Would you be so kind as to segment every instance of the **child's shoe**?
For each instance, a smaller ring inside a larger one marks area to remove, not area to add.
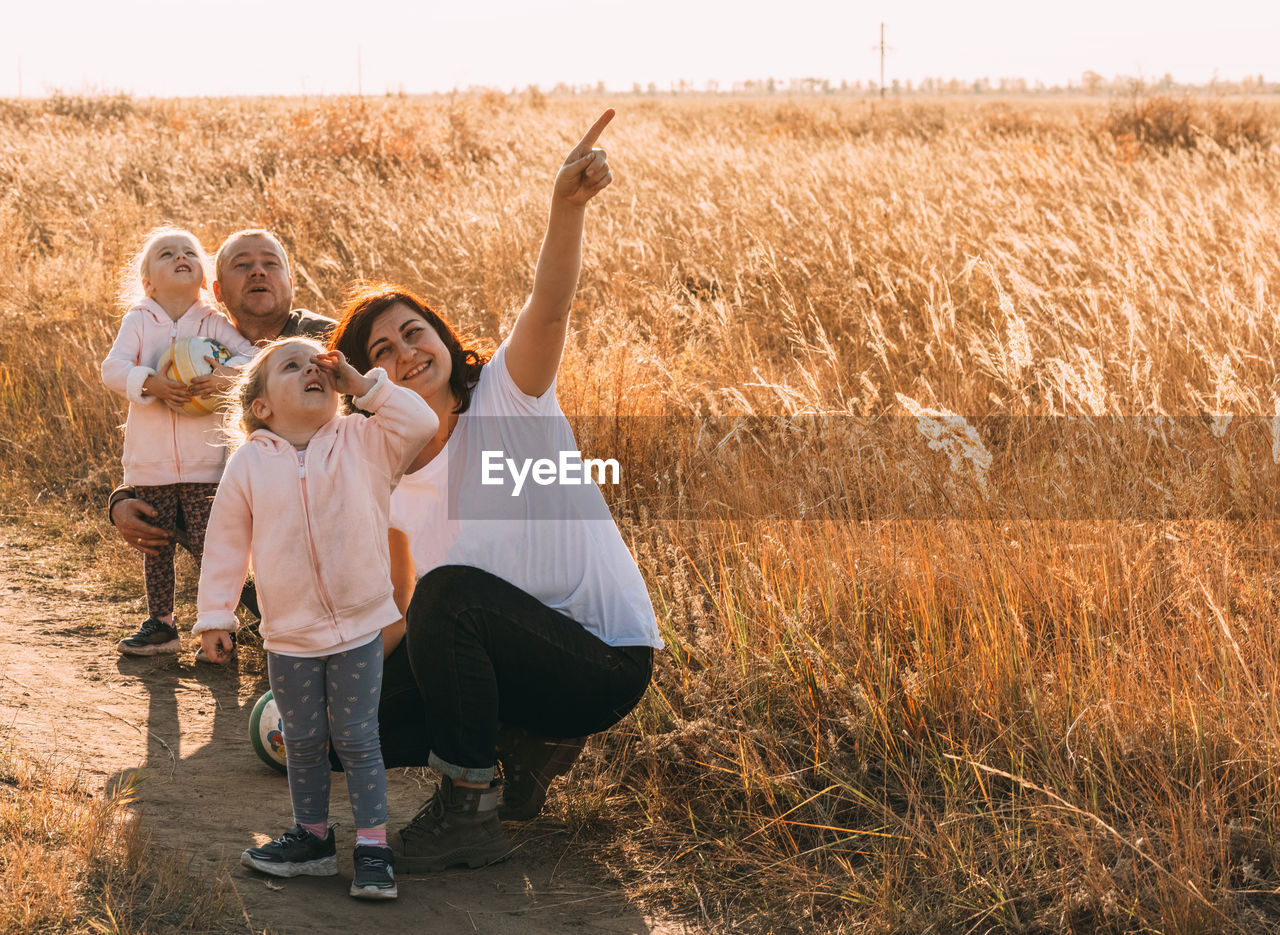
[[[296,825],[275,840],[259,847],[246,849],[241,856],[241,865],[280,877],[293,877],[301,875],[326,876],[337,874],[338,870],[333,826],[329,826],[327,836],[322,839]]]
[[[355,873],[349,892],[352,897],[367,899],[395,899],[398,895],[392,864],[392,851],[390,847],[371,845],[359,845],[354,850]]]
[[[148,617],[134,634],[118,642],[117,649],[122,654],[138,656],[150,656],[167,653],[177,653],[181,646],[176,626],[165,623],[153,617]]]

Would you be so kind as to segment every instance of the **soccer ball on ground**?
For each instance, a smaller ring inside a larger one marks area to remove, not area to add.
[[[249,721],[249,739],[256,754],[264,763],[281,773],[287,772],[283,731],[280,716],[272,691],[268,690],[258,700],[253,707]]]

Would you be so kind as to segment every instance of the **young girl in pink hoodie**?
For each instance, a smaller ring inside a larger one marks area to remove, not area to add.
[[[334,832],[328,821],[330,770],[326,747],[329,739],[344,764],[357,833],[352,897],[386,899],[397,896],[389,849],[386,845],[386,785],[377,720],[383,660],[381,630],[400,621],[391,586],[387,535],[390,492],[411,461],[438,429],[438,417],[416,392],[393,385],[379,367],[362,376],[340,354],[308,339],[290,338],[267,346],[244,371],[234,392],[246,440],[231,455],[215,498],[205,542],[195,631],[207,656],[219,662],[231,649],[235,606],[251,560],[255,575],[271,688],[282,717],[294,827],[269,844],[244,850],[242,864],[276,876],[331,875],[337,872]],[[339,392],[354,397],[355,406],[373,416],[338,415]]]
[[[117,337],[101,368],[104,385],[129,400],[124,447],[124,483],[138,488],[138,496],[156,509],[155,524],[172,530],[181,512],[191,553],[199,564],[208,511],[227,456],[217,414],[194,416],[181,411],[190,398],[217,389],[219,377],[198,377],[189,387],[156,373],[161,356],[181,338],[200,336],[214,339],[233,351],[232,363],[244,363],[255,349],[223,315],[205,301],[206,273],[211,264],[197,238],[185,230],[169,227],[153,230],[137,255],[125,282],[126,312]],[[174,613],[174,544],[169,544],[144,557],[148,618],[135,633],[116,644],[120,653],[145,656],[179,651],[180,646]]]

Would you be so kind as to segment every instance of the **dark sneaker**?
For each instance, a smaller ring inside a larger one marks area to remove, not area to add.
[[[236,661],[237,634],[231,631],[230,636],[232,646],[229,657],[224,661],[220,662],[216,662],[208,657],[202,646],[198,647],[195,654],[195,662],[200,663],[214,665],[226,665]]]
[[[117,643],[117,649],[122,654],[138,656],[151,656],[161,654],[178,652],[181,645],[176,627],[165,623],[153,617],[148,617],[136,632]]]
[[[511,849],[502,829],[497,812],[500,784],[491,785],[487,790],[456,787],[450,778],[445,775],[433,796],[399,833],[399,846],[393,848],[396,867],[404,873],[434,872],[460,866],[475,868],[498,862],[509,856]]]
[[[352,897],[367,899],[396,899],[398,894],[392,867],[392,851],[390,847],[371,845],[358,845],[353,852],[355,870],[354,877],[349,892]]]
[[[301,875],[318,876],[336,875],[338,871],[334,833],[334,827],[330,826],[326,837],[322,839],[296,825],[278,838],[262,846],[246,849],[241,856],[241,865],[280,877],[293,877]]]
[[[585,737],[558,741],[548,739],[524,732],[510,734],[503,739],[498,754],[503,776],[503,795],[498,817],[504,821],[528,821],[540,814],[551,782],[555,777],[567,773],[581,753],[585,742]]]

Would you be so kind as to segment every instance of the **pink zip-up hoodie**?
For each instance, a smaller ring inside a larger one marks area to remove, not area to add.
[[[257,351],[219,311],[197,300],[176,322],[155,301],[148,298],[125,314],[117,337],[101,368],[104,385],[129,400],[123,459],[125,485],[161,486],[178,483],[217,483],[227,457],[220,431],[220,414],[193,416],[176,413],[159,400],[142,394],[142,386],[147,377],[154,374],[162,354],[180,338],[199,336],[215,339],[233,351],[233,365],[243,364]]]
[[[257,430],[231,455],[215,498],[207,528],[198,593],[198,618],[191,632],[238,628],[234,611],[251,559],[256,581],[264,649],[281,655],[316,656],[352,648],[401,616],[391,592],[388,541],[389,494],[412,460],[439,428],[437,415],[415,392],[392,384],[381,367],[372,369],[377,384],[355,404],[374,416],[338,415],[319,429],[303,451],[266,429]]]

